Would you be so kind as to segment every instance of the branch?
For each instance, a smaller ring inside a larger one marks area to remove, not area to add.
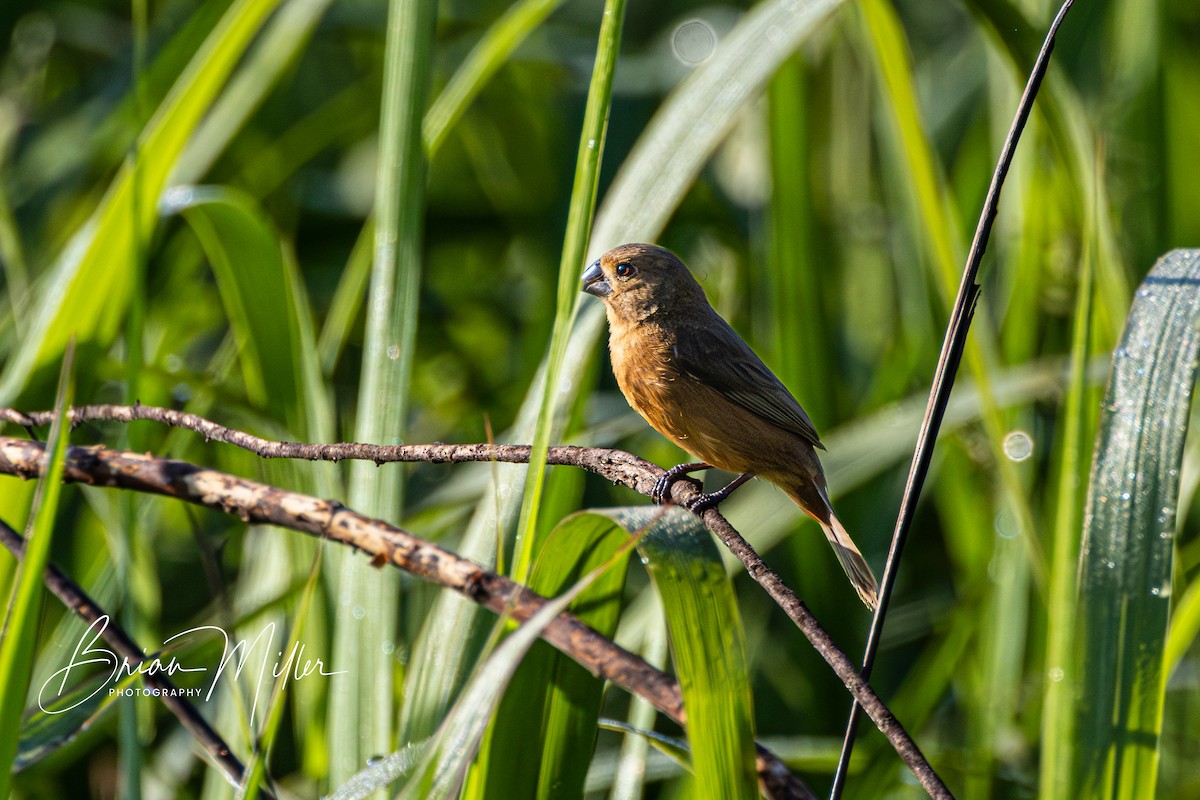
[[[157,690],[157,696],[199,743],[235,787],[242,788],[245,772],[244,767],[228,745],[169,679],[156,670],[145,670],[141,675],[143,682]],[[108,617],[108,623],[101,628],[101,637],[135,668],[152,658],[80,587],[52,564],[45,571],[44,582],[69,610],[91,625],[98,625],[102,617]],[[0,543],[21,560],[24,556],[26,540],[5,522],[0,519]],[[260,788],[263,795],[270,798],[275,796],[268,789]]]
[[[182,462],[99,447],[69,447],[64,472],[64,481],[163,495],[233,515],[248,523],[275,525],[348,545],[370,556],[377,567],[389,564],[455,591],[498,614],[504,614],[521,623],[533,617],[548,600],[505,577],[496,574],[388,523],[372,520],[337,503],[316,498]],[[638,695],[671,719],[686,727],[686,716],[677,682],[567,613],[562,614],[547,626],[541,637],[594,674]],[[40,476],[45,464],[43,443],[0,436],[0,473],[29,478]],[[814,796],[770,751],[758,744],[757,769],[761,783],[771,797],[815,800]]]
[[[356,443],[314,444],[271,441],[232,429],[190,413],[149,406],[92,405],[73,408],[68,413],[73,426],[92,421],[128,422],[142,420],[193,430],[212,440],[232,444],[262,457],[339,461],[349,459],[371,460],[378,464],[393,462],[485,462],[528,463],[529,445],[459,444],[377,445]],[[706,527],[725,544],[802,632],[889,741],[932,798],[953,797],[929,764],[911,737],[858,671],[854,663],[836,644],[799,598],[763,560],[717,509],[708,509],[701,517]],[[663,469],[622,450],[557,446],[549,448],[547,464],[579,467],[649,496]],[[54,412],[46,411],[27,414],[11,409],[0,409],[0,418],[27,428],[49,424]],[[694,481],[679,481],[672,486],[672,499],[681,506],[700,493]]]

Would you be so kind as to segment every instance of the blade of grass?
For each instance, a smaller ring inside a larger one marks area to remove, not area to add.
[[[650,749],[647,737],[638,733],[627,733],[623,740],[614,772],[610,800],[634,800],[644,795]],[[644,627],[642,639],[643,644],[641,655],[650,663],[657,666],[665,664],[667,659],[667,636],[660,606],[652,621]],[[657,712],[647,703],[634,699],[629,710],[627,720],[623,725],[635,731],[646,731],[654,728]],[[603,719],[600,724],[604,727]]]
[[[189,184],[201,180],[212,164],[247,120],[261,105],[268,93],[294,63],[309,40],[332,0],[293,0],[284,5],[280,12],[272,18],[256,45],[200,126],[173,168],[169,182]]]
[[[867,0],[861,7],[871,41],[905,167],[905,174],[912,180],[913,202],[920,237],[929,251],[938,289],[945,298],[951,298],[959,278],[957,268],[959,247],[953,234],[960,227],[950,206],[947,194],[919,113],[912,62],[896,10],[883,0]],[[989,382],[995,350],[994,328],[987,307],[972,309],[980,321],[976,328],[976,336],[965,339],[963,350],[967,368],[979,387],[983,404],[982,419],[1007,502],[1015,513],[1020,541],[1026,546],[1029,563],[1040,591],[1045,587],[1045,563],[1039,549],[1034,518],[1014,463],[1002,453],[1006,428]]]
[[[593,73],[589,87],[577,156],[575,174],[559,268],[556,311],[547,361],[546,376],[528,470],[529,477],[521,508],[512,576],[519,582],[526,581],[539,548],[536,526],[545,476],[546,452],[551,440],[561,429],[559,418],[562,399],[558,395],[569,336],[580,297],[579,280],[589,239],[598,188],[600,163],[603,151],[626,4],[626,0],[606,0],[599,35]]]
[[[471,51],[429,109],[423,121],[423,141],[429,159],[436,155],[449,132],[484,86],[521,42],[560,4],[562,0],[523,0],[512,6],[494,23]],[[373,215],[364,226],[339,285],[320,340],[321,360],[327,371],[331,371],[343,344],[350,322],[357,314],[368,272],[365,247],[375,232]]]
[[[1018,141],[1047,68],[1057,32],[1074,0],[1066,0],[1052,23],[1029,78],[991,181],[956,297],[905,488],[881,584],[879,605],[874,614],[863,661],[862,678],[869,680],[899,565],[899,561],[932,456],[932,452],[964,350],[970,351],[968,334],[980,288],[976,279],[998,209],[1000,193]],[[997,455],[1002,477],[1013,472],[1004,482],[1019,518],[1019,527],[1032,548],[1032,521],[1023,517],[1029,513],[1010,461],[1000,451]],[[843,742],[843,752],[831,791],[831,800],[837,800],[843,788],[857,728],[859,707],[856,701],[851,708]],[[990,417],[989,431],[999,444],[994,427],[1000,416],[985,377],[982,361],[971,364],[984,401],[985,418]],[[879,19],[886,23],[891,18],[876,0],[869,0]],[[922,149],[916,141],[912,149]]]
[[[163,203],[165,212],[182,214],[194,230],[208,256],[236,340],[247,394],[253,404],[268,408],[295,430],[304,425],[303,409],[296,406],[302,396],[299,324],[292,301],[292,287],[279,239],[269,220],[249,197],[230,187],[175,187],[166,193]],[[264,298],[276,298],[276,302],[263,304]]]
[[[36,634],[40,623],[43,594],[42,578],[47,566],[62,487],[62,476],[70,428],[64,411],[73,403],[73,346],[68,344],[60,376],[55,408],[56,413],[47,446],[48,464],[35,496],[24,557],[21,561],[8,603],[3,633],[0,637],[0,680],[5,688],[0,695],[0,797],[8,797],[25,701],[36,656]]]
[[[482,648],[491,626],[489,617],[476,606],[452,593],[443,592],[438,595],[412,647],[413,657],[409,664],[401,715],[401,740],[424,739],[432,734],[459,691]],[[524,465],[488,464],[460,479],[467,484],[476,480],[485,487],[458,548],[459,554],[489,568],[499,561],[498,550],[507,531],[513,530],[519,511],[519,500],[528,472]],[[502,441],[530,441],[536,426],[545,377],[544,361],[533,380],[513,428],[501,437]],[[573,373],[572,391],[586,383],[579,373],[590,360],[591,343],[576,334],[571,339],[566,361],[567,369]]]
[[[1093,334],[1094,253],[1088,246],[1081,261],[1072,335],[1070,380],[1065,400],[1061,454],[1059,468],[1048,603],[1045,665],[1043,674],[1044,692],[1041,732],[1042,752],[1039,776],[1039,796],[1045,800],[1068,796],[1075,738],[1072,698],[1080,688],[1072,657],[1076,622],[1074,615],[1079,544],[1078,534],[1083,505],[1086,402],[1091,396],[1086,378],[1086,371]],[[1087,217],[1092,218],[1097,210],[1093,207]]]
[[[698,517],[674,505],[664,509],[642,506],[605,511],[627,530],[646,530],[638,548],[663,603],[673,658],[687,714],[687,732],[695,781],[694,790],[706,796],[752,800],[758,796],[753,724],[753,702],[746,662],[744,634],[735,596],[718,549]]]
[[[268,704],[264,723],[256,738],[254,750],[246,763],[242,787],[242,800],[255,800],[259,796],[261,785],[266,775],[268,761],[287,705],[284,701],[284,691],[293,675],[292,669],[288,669],[277,675]],[[283,652],[294,656],[309,616],[309,609],[317,590],[323,551],[318,549],[312,563],[308,579],[301,594],[291,622],[292,633]]]
[[[419,771],[407,783],[401,795],[402,800],[413,798],[438,799],[456,795],[470,761],[474,758],[484,733],[514,673],[545,627],[602,576],[627,558],[628,552],[639,540],[631,536],[599,566],[589,572],[505,638],[477,671],[439,730]]]
[[[812,177],[797,154],[809,152],[806,70],[802,56],[795,56],[783,64],[768,86],[768,112],[770,131],[771,188],[769,222],[770,248],[766,264],[769,310],[765,315],[771,320],[773,353],[771,362],[785,385],[806,387],[802,402],[814,420],[832,419],[833,400],[830,382],[824,379],[830,374],[828,335],[821,266],[812,243],[814,212],[809,185]]]
[[[506,797],[567,798],[581,796],[595,740],[603,682],[547,645],[538,643],[530,650],[511,681],[487,735],[463,798]],[[530,588],[546,597],[557,596],[628,545],[629,535],[607,516],[582,512],[566,517],[550,534],[532,572]],[[573,613],[599,633],[610,637],[615,633],[625,581],[625,568],[609,569],[575,600]]]
[[[1086,208],[1105,192],[1096,167],[1099,157],[1094,143],[1095,131],[1087,104],[1065,77],[1051,72],[1046,78],[1039,105],[1046,119],[1045,131],[1059,142],[1058,148],[1068,168],[1068,181],[1077,188],[1079,208]],[[1103,347],[1115,341],[1128,308],[1130,289],[1117,242],[1118,237],[1108,213],[1096,215],[1095,257],[1097,300],[1095,310],[1097,330],[1106,336]],[[1012,0],[975,0],[971,7],[981,20],[988,23],[993,45],[1007,57],[1017,78],[1025,73],[1027,64],[1034,58],[1033,45],[1037,40],[1037,27]]]
[[[360,308],[370,273],[372,258],[372,244],[375,232],[374,217],[367,221],[355,242],[340,279],[318,341],[318,349],[322,368],[325,375],[332,375]]]
[[[428,88],[437,5],[433,0],[392,0],[389,7],[380,134],[381,147],[375,201],[376,234],[355,434],[357,441],[387,443],[404,441],[409,406],[409,390],[414,352],[422,246],[425,170],[420,129]],[[334,659],[358,666],[335,685],[330,717],[331,777],[338,784],[358,772],[369,756],[392,750],[394,649],[398,615],[399,579],[393,572],[379,570],[352,554],[339,553]],[[372,516],[396,518],[403,502],[401,470],[382,470],[361,462],[350,465],[350,505]]]
[[[1080,558],[1077,606],[1080,695],[1076,699],[1076,753],[1070,797],[1140,799],[1154,796],[1165,690],[1164,654],[1170,602],[1180,468],[1200,350],[1200,251],[1177,250],[1161,258],[1138,290],[1120,345],[1114,353],[1112,375],[1103,407],[1090,481]]]
[[[134,228],[131,252],[131,292],[124,333],[125,355],[124,395],[126,404],[136,403],[142,396],[142,374],[145,367],[145,321],[147,310],[147,263],[149,244],[148,232]],[[122,518],[120,528],[124,553],[115,561],[124,595],[121,605],[121,615],[126,628],[133,631],[145,625],[144,614],[131,574],[136,570],[142,575],[150,574],[153,570],[137,570],[137,562],[143,558],[135,544],[142,535],[133,497],[124,497],[120,504]],[[148,702],[141,700],[121,705],[118,726],[118,742],[121,776],[119,781],[131,800],[140,800],[143,750],[138,740],[138,712],[147,708]],[[137,119],[146,119],[148,106],[143,78],[145,73],[148,12],[146,0],[132,0],[133,56],[132,62],[133,102]],[[129,219],[141,220],[143,204],[153,206],[156,198],[146,196],[140,189],[143,185],[140,173],[142,168],[141,142],[134,138],[126,158],[126,166],[131,170],[133,190],[129,194]],[[122,433],[122,447],[143,450],[143,438],[127,427]]]

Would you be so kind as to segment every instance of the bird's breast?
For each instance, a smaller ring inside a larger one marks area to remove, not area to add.
[[[610,340],[610,349],[615,377],[622,392],[632,407],[660,432],[676,440],[686,439],[686,432],[682,426],[682,411],[679,407],[680,372],[674,362],[672,351],[673,341],[667,333],[652,327],[638,326],[623,330],[614,330]]]
[[[642,325],[612,328],[610,349],[614,371],[619,387],[630,404],[650,425],[700,460],[731,472],[765,472],[794,469],[795,462],[813,449],[803,439],[768,422],[680,368],[674,357],[675,335],[670,331]]]

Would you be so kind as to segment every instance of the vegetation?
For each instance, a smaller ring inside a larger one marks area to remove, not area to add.
[[[363,796],[381,782],[412,796],[676,797],[719,782],[732,797],[752,793],[750,731],[819,793],[831,783],[850,702],[842,684],[761,588],[692,526],[648,511],[648,499],[571,467],[539,468],[553,443],[621,448],[668,467],[685,457],[628,409],[608,370],[600,305],[577,290],[584,264],[621,241],[656,241],[680,254],[726,316],[805,405],[828,449],[823,460],[840,517],[880,574],[914,442],[976,216],[1025,79],[1055,8],[1043,3],[775,0],[733,5],[527,0],[464,3],[219,0],[203,3],[12,0],[0,12],[0,406],[30,412],[70,402],[176,407],[271,440],[534,443],[533,464],[339,464],[272,460],[147,422],[37,428],[57,475],[66,439],[185,461],[347,504],[555,596],[623,645],[679,676],[691,717],[687,732],[619,689],[602,685],[487,610],[339,546],[146,494],[0,476],[0,520],[33,538],[25,561],[0,556],[8,614],[0,656],[5,701],[0,703],[1,785],[19,796],[233,796],[238,792],[155,697],[94,691],[144,687],[94,664],[58,686],[88,626],[37,589],[47,559],[79,583],[146,649],[211,671],[179,684],[217,690],[193,699],[247,767],[250,794]],[[1200,7],[1184,0],[1154,4],[1080,4],[1069,16],[1002,198],[970,341],[907,550],[872,682],[957,797],[1195,797],[1200,722],[1200,546],[1195,443],[1185,443],[1195,356],[1197,257],[1178,253],[1137,290],[1160,255],[1199,242]],[[812,522],[768,483],[750,482],[721,508],[853,659],[863,651],[869,620]],[[888,741],[864,723],[844,797],[921,796]],[[211,677],[224,646],[215,629],[268,650],[267,676]],[[298,648],[331,673],[275,683],[270,666]],[[1127,367],[1103,393],[1111,361]],[[206,625],[212,635],[169,638]]]

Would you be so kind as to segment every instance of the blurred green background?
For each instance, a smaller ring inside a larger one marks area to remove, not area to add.
[[[75,400],[179,407],[264,437],[303,441],[532,442],[540,406],[550,441],[620,447],[667,467],[685,457],[629,410],[610,375],[594,301],[565,317],[555,297],[571,297],[586,259],[563,261],[577,157],[604,6],[599,2],[381,2],[311,0],[112,3],[10,0],[0,8],[0,404],[33,411],[52,407],[64,347],[75,334]],[[779,3],[631,3],[625,12],[598,183],[599,216],[587,259],[629,238],[650,238],[682,255],[715,304],[805,405],[829,449],[824,461],[840,516],[879,575],[952,298],[992,169],[1053,7],[1040,1]],[[1004,193],[969,349],[909,545],[873,682],[961,798],[1061,797],[1046,758],[1056,633],[1071,628],[1083,495],[1107,364],[1137,284],[1162,253],[1200,240],[1200,4],[1169,0],[1159,3],[1082,2],[1070,15]],[[244,759],[254,738],[270,743],[267,770],[281,795],[307,797],[336,788],[371,758],[431,735],[487,646],[494,618],[299,537],[153,498],[69,487],[58,510],[52,557],[152,649],[173,633],[202,623],[258,632],[267,622],[355,680],[293,682],[266,737],[233,691],[202,706]],[[341,466],[265,462],[227,446],[145,424],[82,426],[70,440],[153,452],[339,500],[506,572],[569,511],[649,501],[567,468],[551,469],[543,495],[520,512],[524,470],[483,465]],[[151,699],[106,703],[69,744],[53,742],[12,780],[19,796],[144,796],[221,797],[234,791]],[[745,634],[756,731],[820,793],[831,777],[849,702],[836,677],[741,569],[731,569]],[[1162,738],[1155,744],[1159,798],[1196,797],[1200,731],[1200,548],[1195,445],[1187,446],[1182,477]],[[741,489],[724,510],[853,657],[862,651],[868,620],[814,525],[768,484]],[[589,797],[678,797],[693,791],[672,763],[604,730],[590,765]],[[618,640],[663,666],[670,663],[650,583],[635,563],[627,579]],[[863,733],[846,797],[919,796],[882,735]],[[63,663],[84,628],[47,600],[31,672],[32,693]],[[29,515],[34,484],[0,478],[0,517],[20,531]],[[553,340],[565,349],[555,419],[546,416],[537,376]],[[391,263],[398,300],[372,323],[368,291]],[[602,714],[652,728],[655,718],[610,688]],[[754,14],[814,17],[752,28]],[[11,584],[17,562],[0,556],[0,584]],[[1070,382],[1072,353],[1085,380]],[[388,13],[403,22],[388,41]]]

